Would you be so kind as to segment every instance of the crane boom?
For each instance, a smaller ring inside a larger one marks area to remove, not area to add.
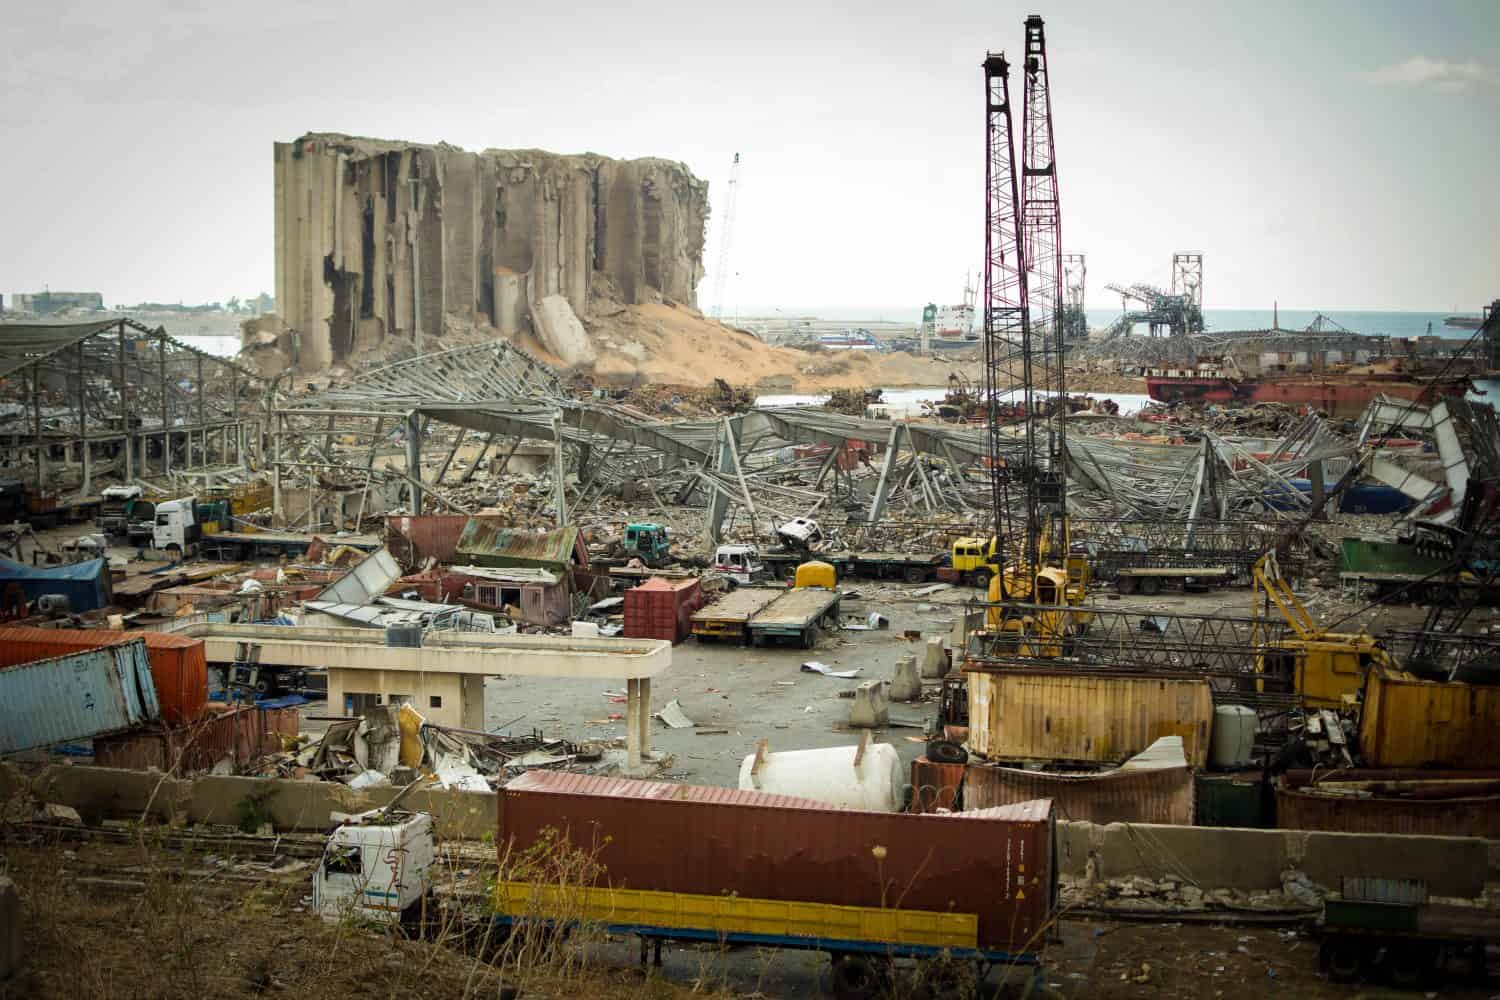
[[[715,272],[713,305],[711,314],[713,319],[721,319],[728,276],[728,268],[740,168],[740,154],[735,152],[727,187],[724,216],[720,232],[720,243]]]

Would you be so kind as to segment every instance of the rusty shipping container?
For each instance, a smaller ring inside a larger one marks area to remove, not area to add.
[[[222,760],[230,759],[238,770],[261,757],[282,750],[282,736],[296,737],[299,726],[298,709],[268,709],[244,706],[210,716],[206,715],[190,725],[152,728],[94,739],[94,760],[98,766],[137,770],[156,769],[184,775],[209,770]]]
[[[1358,746],[1367,766],[1374,768],[1445,767],[1459,769],[1490,769],[1500,767],[1500,687],[1421,680],[1383,669],[1370,671],[1365,684]]]
[[[1102,824],[1117,822],[1192,825],[1194,818],[1194,775],[1189,766],[1133,770],[1114,769],[1106,773],[1079,775],[1036,772],[985,764],[970,764],[964,777],[964,806],[966,810],[997,807],[1040,798],[1052,799],[1058,815],[1069,821],[1086,821]]]
[[[953,808],[965,776],[965,765],[933,762],[924,755],[913,760],[911,771],[912,796],[908,811],[914,813],[931,813],[940,809],[949,810]]]
[[[89,629],[0,628],[0,668],[118,643],[139,638],[145,641],[162,720],[169,725],[181,725],[196,719],[207,701],[207,665],[204,641],[164,632]]]
[[[1157,675],[1068,672],[996,671],[966,671],[969,715],[968,748],[988,759],[1119,763],[1144,750],[1160,736],[1181,736],[1188,765],[1199,769],[1206,763],[1213,710],[1207,679]]]
[[[1276,789],[1277,823],[1279,828],[1336,832],[1500,838],[1500,796],[1490,795],[1461,798],[1422,799],[1389,796],[1364,798],[1283,787]]]
[[[62,655],[16,665],[0,671],[0,753],[8,753],[124,731],[160,718],[145,644],[138,638],[127,642],[70,651]]]
[[[388,515],[385,520],[387,546],[395,557],[405,566],[418,566],[430,557],[442,564],[453,563],[458,543],[471,516],[462,514],[436,514],[419,516],[405,515]],[[491,521],[498,526],[503,524],[503,517],[475,515],[476,519]]]
[[[606,870],[601,881],[616,887],[672,892],[875,907],[890,906],[894,897],[904,909],[977,914],[981,948],[1018,952],[1035,951],[1049,931],[1055,908],[1054,825],[1050,803],[1043,801],[978,812],[929,815],[842,810],[805,799],[748,791],[532,770],[502,788],[499,851],[528,849],[552,827],[577,848],[594,851]]]

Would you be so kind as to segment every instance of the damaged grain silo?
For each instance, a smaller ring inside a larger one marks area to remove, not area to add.
[[[571,363],[590,350],[573,315],[588,319],[591,295],[635,304],[663,297],[695,307],[708,209],[707,186],[680,163],[659,159],[616,160],[592,154],[562,155],[536,150],[489,150],[474,154],[446,144],[428,145],[318,133],[275,145],[276,303],[290,332],[297,369],[317,372],[360,352],[391,349],[395,339],[419,351],[439,349],[447,323],[489,325],[507,336],[531,329],[550,350]]]

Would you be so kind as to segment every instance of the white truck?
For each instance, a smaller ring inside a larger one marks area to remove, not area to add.
[[[767,575],[766,565],[761,561],[757,548],[747,545],[721,545],[716,548],[713,562],[715,570],[741,585],[748,585],[765,579]]]
[[[154,549],[175,554],[176,557],[185,557],[195,553],[202,536],[201,526],[196,519],[196,497],[185,497],[157,504],[155,510],[155,524],[152,542]]]
[[[395,923],[419,905],[432,886],[432,869],[436,859],[432,820],[429,814],[398,811],[388,806],[345,818],[330,836],[313,877],[313,909],[325,919],[335,921],[352,918]]]
[[[107,535],[117,535],[122,536],[127,534],[131,511],[144,495],[144,490],[139,485],[110,485],[101,492],[102,501],[99,508],[98,527]]]

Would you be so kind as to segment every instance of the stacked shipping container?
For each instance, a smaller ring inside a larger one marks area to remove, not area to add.
[[[169,725],[181,725],[198,718],[207,700],[207,673],[205,647],[202,640],[161,632],[78,629],[0,628],[0,669],[136,639],[144,639],[162,719]]]

